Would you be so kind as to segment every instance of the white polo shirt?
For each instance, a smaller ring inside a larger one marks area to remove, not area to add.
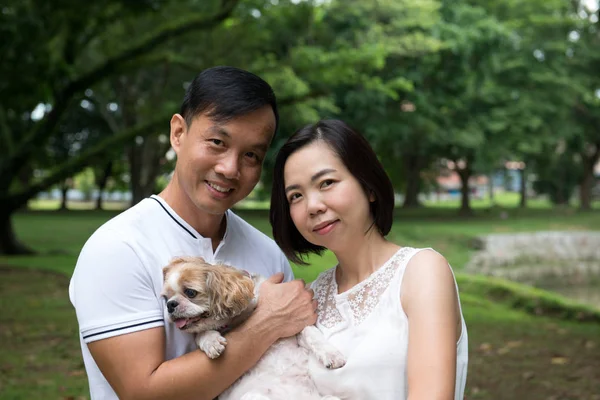
[[[98,368],[87,347],[87,343],[102,339],[156,327],[164,326],[166,337],[166,360],[172,359],[196,349],[192,334],[181,332],[169,320],[161,293],[163,281],[162,269],[176,256],[200,256],[210,263],[221,262],[268,277],[278,272],[283,272],[287,281],[293,279],[292,271],[286,258],[275,242],[230,211],[226,212],[227,228],[224,237],[214,253],[211,240],[203,237],[173,211],[163,199],[155,195],[144,200],[105,223],[88,239],[79,256],[69,287],[70,300],[75,308],[79,325],[81,346],[92,400],[119,399]]]

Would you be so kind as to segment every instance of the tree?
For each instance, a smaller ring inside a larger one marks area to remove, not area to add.
[[[348,49],[361,48],[367,57],[363,61],[354,53],[350,53],[353,58],[343,62],[352,66],[351,70],[346,72],[346,78],[336,70],[325,71],[325,76],[331,76],[335,107],[324,111],[326,115],[332,115],[342,118],[365,134],[386,167],[396,190],[400,191],[406,186],[414,189],[407,192],[418,194],[419,174],[422,167],[428,163],[425,147],[411,141],[414,127],[420,123],[421,134],[430,122],[419,113],[404,112],[406,92],[412,95],[416,80],[411,76],[409,67],[417,63],[426,55],[439,50],[440,40],[434,37],[434,29],[439,19],[438,11],[439,5],[436,1],[391,1],[367,2],[333,2],[323,16],[320,31],[322,36],[335,45],[343,45]]]
[[[573,140],[576,144],[581,162],[581,173],[579,183],[580,208],[584,210],[591,210],[592,189],[595,183],[594,168],[600,160],[600,78],[598,74],[600,70],[600,55],[597,50],[600,45],[599,17],[600,13],[597,2],[594,8],[588,7],[589,3],[581,2],[575,2],[575,10],[579,18],[577,19],[575,29],[569,33],[572,43],[572,56],[568,58],[573,76],[580,84],[576,86],[579,90],[577,99],[573,106],[573,118],[576,125]]]
[[[158,3],[151,1],[130,2],[121,0],[114,0],[106,3],[62,1],[32,2],[13,1],[4,6],[0,19],[4,60],[0,69],[0,74],[7,78],[0,83],[0,136],[5,153],[0,162],[0,254],[17,254],[31,251],[15,238],[11,220],[12,214],[38,193],[65,179],[88,165],[90,159],[136,136],[143,136],[153,127],[168,120],[169,116],[165,113],[83,150],[79,156],[58,165],[41,179],[20,186],[14,177],[33,160],[58,129],[58,125],[75,101],[83,96],[84,91],[116,74],[138,69],[146,62],[145,58],[160,46],[191,31],[213,29],[230,16],[237,4],[235,0],[197,4],[193,2],[184,14],[180,3],[163,5],[177,13],[157,12]],[[141,22],[150,27],[146,34],[131,41],[127,27]],[[46,105],[51,110],[36,122],[30,118],[31,111],[39,104]],[[167,22],[163,15],[170,15]]]

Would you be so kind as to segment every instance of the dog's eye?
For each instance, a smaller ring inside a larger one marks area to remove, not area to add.
[[[190,288],[184,290],[184,294],[189,298],[193,298],[197,295],[197,291],[192,289],[188,289]]]
[[[206,311],[201,314],[200,315],[201,318],[207,318],[209,317],[209,313],[210,312]]]

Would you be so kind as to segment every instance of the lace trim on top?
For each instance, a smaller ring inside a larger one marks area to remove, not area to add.
[[[413,248],[403,247],[388,260],[383,266],[373,273],[366,279],[338,296],[347,296],[348,300],[355,324],[359,325],[366,319],[377,305],[382,294],[389,285],[397,269],[403,262]],[[325,327],[331,328],[339,323],[344,321],[342,316],[337,307],[336,297],[338,288],[335,279],[335,272],[336,268],[332,268],[321,275],[317,280],[315,287],[315,296],[318,302],[317,313],[318,311],[318,323]]]
[[[334,292],[334,279],[335,267],[323,273],[320,277],[319,277],[315,286],[315,296],[318,302],[317,310],[318,316],[318,323],[328,328],[331,328],[341,322],[343,322],[343,319],[336,305],[335,295],[337,294],[337,284]]]

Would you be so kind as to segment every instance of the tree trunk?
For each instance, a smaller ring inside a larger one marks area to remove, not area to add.
[[[580,210],[591,210],[592,196],[592,189],[594,182],[594,178],[593,171],[586,170],[582,179],[579,190],[580,204]]]
[[[106,187],[108,180],[112,174],[113,164],[112,160],[107,163],[102,171],[96,171],[97,173],[100,172],[100,176],[96,180],[96,184],[98,188],[98,197],[97,195],[95,210],[103,210],[103,202],[102,197]]]
[[[472,174],[472,172],[469,163],[463,169],[457,168],[456,170],[461,180],[461,206],[458,214],[466,216],[473,214],[472,210],[470,206],[470,193],[469,180]]]
[[[148,136],[141,145],[133,144],[129,150],[128,154],[130,165],[130,171],[131,177],[130,186],[132,194],[132,206],[153,194],[155,186],[156,179],[160,171],[160,162],[166,151],[165,145],[160,143],[157,136]]]
[[[524,167],[524,168],[520,170],[520,208],[526,208],[527,206],[527,178],[526,167]]]
[[[493,173],[490,173],[488,177],[488,188],[489,194],[490,204],[492,207],[495,206],[494,186],[493,181]]]
[[[95,210],[103,210],[103,196],[104,188],[100,188],[99,186],[99,189],[98,194],[96,199]]]
[[[420,174],[423,164],[423,157],[416,155],[407,155],[403,155],[403,160],[405,164],[406,180],[407,178],[405,196],[402,208],[414,208],[421,207],[418,198],[420,192],[421,180]]]
[[[12,213],[3,211],[0,215],[0,254],[5,255],[19,255],[34,254],[33,250],[26,246],[17,239],[12,222]],[[4,210],[4,207],[0,206],[0,210]]]
[[[583,168],[583,176],[580,182],[579,194],[580,200],[580,210],[591,210],[592,200],[592,189],[595,183],[594,172],[594,168],[600,157],[600,143],[592,154],[582,154]]]
[[[61,185],[61,201],[60,210],[66,210],[68,209],[67,204],[67,196],[69,188],[69,186],[65,180]]]

